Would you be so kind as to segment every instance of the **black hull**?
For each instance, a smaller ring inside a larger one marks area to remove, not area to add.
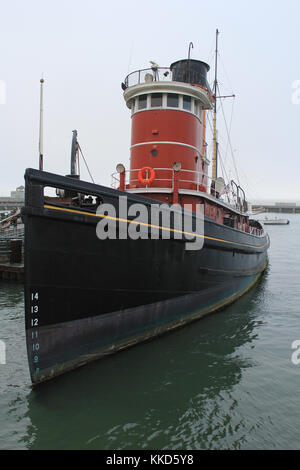
[[[254,285],[266,267],[269,242],[268,237],[257,237],[219,224],[209,218],[205,218],[204,232],[205,236],[203,249],[196,251],[185,251],[185,241],[173,239],[99,240],[96,235],[96,225],[99,220],[95,215],[82,208],[67,208],[44,203],[43,186],[49,186],[72,189],[87,194],[97,195],[117,208],[117,202],[120,192],[115,190],[29,169],[26,173],[25,240],[25,286],[26,332],[29,365],[33,384],[46,380],[100,357],[158,335],[217,310],[234,301]],[[126,193],[128,205],[139,202],[149,205],[154,201]]]

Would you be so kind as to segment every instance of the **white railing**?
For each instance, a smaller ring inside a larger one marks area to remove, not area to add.
[[[148,80],[157,82],[160,81],[172,81],[172,73],[169,67],[154,67],[150,68],[138,70],[131,73],[125,78],[124,83],[126,87],[130,87],[139,84],[144,83]]]
[[[219,197],[214,196],[211,191],[216,185],[217,180],[212,179],[210,176],[200,171],[180,169],[177,179],[179,189],[191,189],[199,193],[200,197],[204,187],[206,189],[205,193],[220,201],[231,209],[242,211],[243,209],[241,201],[234,192],[231,185],[226,185]],[[175,170],[170,168],[152,168],[156,173],[160,172],[159,177],[155,176],[154,183],[149,184],[144,186],[145,192],[152,190],[167,189],[174,190]],[[125,190],[128,189],[135,189],[133,185],[140,184],[138,177],[138,173],[141,169],[125,170]],[[120,174],[116,172],[112,174],[112,181],[111,185],[114,189],[118,189],[120,185]],[[147,171],[145,169],[146,178],[148,178]],[[164,173],[162,178],[161,172]],[[158,187],[155,183],[159,183]],[[162,182],[164,186],[160,186]]]
[[[166,185],[166,187],[173,188],[174,182],[174,169],[158,168],[152,168],[156,172],[162,172],[162,171],[171,173],[171,177],[159,178],[155,177],[155,182],[164,182]],[[125,186],[129,185],[133,185],[137,183],[141,184],[140,183],[138,177],[138,172],[142,169],[135,169],[131,170],[125,170]],[[120,182],[120,174],[116,172],[111,175],[112,177],[112,181],[111,186],[115,189],[119,188]],[[145,170],[146,179],[148,177],[147,170]],[[132,173],[136,173],[136,177],[132,177]],[[145,185],[145,188],[149,188],[149,185]]]
[[[24,226],[20,227],[11,227],[6,229],[4,228],[0,228],[0,237],[3,238],[14,238],[14,237],[18,238],[22,238],[24,235]]]
[[[150,68],[137,70],[127,75],[123,83],[123,89],[133,86],[145,83],[158,82],[169,82],[174,81],[173,79],[174,77],[173,72],[170,67],[161,67],[154,65]],[[181,82],[193,84],[193,83],[201,85],[206,88],[209,94],[212,95],[212,91],[205,77],[199,72],[193,71],[191,68],[188,72],[187,76],[182,76],[179,79]],[[178,74],[175,73],[176,78],[178,81]]]
[[[260,229],[253,227],[250,226],[249,231],[250,234],[253,235],[260,236],[264,235],[264,230],[262,229]]]

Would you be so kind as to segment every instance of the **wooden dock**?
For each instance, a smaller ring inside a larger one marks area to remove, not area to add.
[[[300,205],[296,205],[295,203],[277,203],[275,204],[270,205],[260,204],[262,205],[254,204],[252,206],[252,210],[254,211],[270,213],[279,213],[296,214],[300,214]]]
[[[8,263],[4,264],[0,264],[0,281],[4,281],[23,282],[24,280],[24,264],[14,263]]]
[[[17,238],[8,236],[2,236],[0,239],[0,281],[24,282],[24,245],[22,236]]]

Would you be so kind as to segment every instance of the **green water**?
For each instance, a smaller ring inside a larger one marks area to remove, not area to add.
[[[271,241],[269,268],[257,286],[230,307],[170,334],[91,364],[43,385],[36,389],[31,388],[26,354],[22,286],[5,284],[0,284],[0,339],[6,343],[6,364],[0,364],[0,449],[146,449],[157,450],[172,449],[181,450],[204,449],[300,449],[299,406],[300,366],[292,363],[292,342],[300,339],[300,215],[289,215],[290,226],[268,226]]]

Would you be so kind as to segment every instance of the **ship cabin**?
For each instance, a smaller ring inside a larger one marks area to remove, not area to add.
[[[209,65],[202,61],[186,59],[172,63],[170,67],[160,67],[152,61],[151,67],[133,72],[127,76],[121,85],[125,102],[131,113],[131,130],[130,165],[127,169],[121,162],[117,165],[116,172],[112,174],[112,188],[120,191],[139,195],[171,206],[177,204],[187,207],[193,211],[197,211],[201,205],[205,215],[217,223],[258,236],[264,236],[263,226],[248,218],[248,207],[243,189],[232,180],[226,184],[222,177],[212,178],[209,174],[210,161],[207,155],[206,129],[207,125],[207,113],[212,111],[216,99],[211,90],[207,80]],[[59,198],[45,197],[47,203],[58,202],[64,205],[78,205],[95,212],[100,201],[91,195],[77,194],[73,191],[65,191],[58,188],[55,193]],[[79,178],[79,173],[76,169],[80,147],[77,141],[77,131],[73,131],[70,177]]]

